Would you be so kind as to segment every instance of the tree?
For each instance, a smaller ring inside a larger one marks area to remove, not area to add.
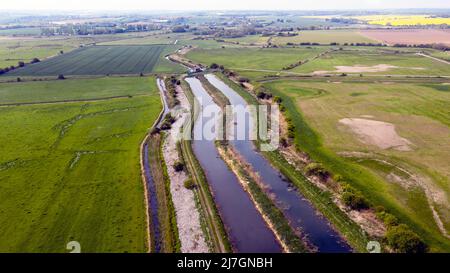
[[[390,247],[397,252],[402,253],[422,253],[427,251],[427,247],[424,242],[420,239],[418,235],[412,231],[410,229],[407,225],[403,224],[389,228],[386,234],[386,241]]]
[[[59,74],[58,76],[58,80],[64,80],[65,78],[66,77],[62,74]]]
[[[37,63],[41,61],[37,58],[33,58],[31,62],[31,64]]]
[[[17,79],[17,82],[21,82],[21,78],[19,76]]]
[[[218,69],[219,67],[220,66],[216,63],[212,63],[210,66],[211,69]]]

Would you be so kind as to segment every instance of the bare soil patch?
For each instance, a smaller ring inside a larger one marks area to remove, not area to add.
[[[351,129],[364,143],[368,144],[375,145],[382,149],[393,149],[401,151],[411,151],[411,142],[404,138],[400,137],[397,133],[393,124],[385,122],[373,120],[358,118],[344,118],[338,122],[345,125]]]
[[[426,44],[441,43],[450,45],[450,32],[445,30],[429,29],[406,29],[404,30],[367,30],[361,31],[361,34],[372,39],[374,39],[387,44]]]

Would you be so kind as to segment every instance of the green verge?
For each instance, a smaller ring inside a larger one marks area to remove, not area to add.
[[[339,174],[348,182],[362,192],[365,197],[374,205],[381,205],[397,217],[404,223],[411,227],[432,249],[432,251],[443,252],[448,252],[450,249],[449,243],[442,240],[439,235],[430,233],[421,226],[419,222],[407,216],[395,202],[385,197],[382,192],[384,182],[366,169],[351,162],[339,157],[322,145],[321,137],[308,125],[300,111],[297,108],[292,98],[282,92],[268,86],[264,85],[272,94],[281,97],[286,110],[286,114],[292,121],[295,126],[295,137],[294,139],[296,147],[300,150],[307,153],[313,161],[321,163],[325,169],[333,174]],[[374,183],[365,183],[370,180]]]
[[[332,196],[328,193],[323,191],[307,180],[307,178],[299,171],[286,161],[284,157],[277,151],[270,152],[263,152],[263,154],[271,163],[275,167],[280,170],[282,174],[286,176],[315,207],[327,218],[354,249],[359,252],[366,252],[366,246],[369,239],[365,232],[341,210],[337,206],[332,200]],[[215,74],[231,87],[250,104],[259,104],[255,97],[254,97],[240,86],[221,74],[217,73]],[[259,148],[260,143],[256,140],[256,144]],[[283,102],[285,102],[285,97],[283,97]]]

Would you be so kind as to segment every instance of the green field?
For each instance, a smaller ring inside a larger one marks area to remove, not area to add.
[[[143,193],[139,159],[139,146],[149,128],[158,115],[161,108],[159,95],[154,78],[115,79],[67,80],[62,84],[56,81],[45,83],[19,83],[13,87],[9,84],[0,84],[0,99],[6,98],[10,102],[66,100],[83,98],[92,99],[113,95],[123,95],[127,97],[94,101],[0,107],[0,141],[8,144],[0,146],[0,242],[0,252],[66,252],[66,244],[70,241],[80,241],[82,252],[145,252],[147,234]],[[79,86],[83,86],[75,97],[72,93]],[[23,91],[17,95],[11,88]]]
[[[123,74],[131,75],[142,73],[149,73],[153,72],[158,63],[164,60],[162,53],[165,46],[161,45],[155,45],[151,46],[92,46],[79,49],[42,62],[26,66],[26,67],[9,72],[7,76],[46,76],[63,74],[64,75],[92,75]]]
[[[25,27],[23,28],[18,28],[4,29],[0,29],[0,36],[13,36],[15,35],[22,36],[41,35],[41,28],[37,27]]]
[[[285,80],[263,84],[277,95],[281,96],[296,127],[296,145],[333,173],[342,175],[369,198],[375,205],[382,205],[399,216],[401,220],[408,224],[427,241],[433,251],[449,251],[450,241],[442,235],[433,217],[432,210],[423,187],[431,190],[431,202],[443,223],[446,230],[450,232],[450,171],[447,164],[450,151],[450,114],[447,107],[450,100],[449,86],[441,84],[360,83],[303,82],[292,80]],[[346,118],[364,118],[364,117],[394,124],[398,134],[411,142],[412,151],[400,151],[393,149],[382,149],[361,140],[347,127],[340,124],[339,120]],[[409,185],[413,178],[418,177],[420,182]],[[346,152],[345,156],[340,156],[340,152]]]
[[[272,74],[271,70],[277,71],[281,71],[283,67],[293,63],[311,58],[322,52],[326,51],[328,47],[314,47],[312,48],[243,48],[207,49],[196,49],[191,51],[187,54],[187,58],[206,65],[210,65],[212,63],[217,63],[224,66],[229,69],[239,70],[240,74],[245,75],[253,70],[257,75]],[[270,70],[268,72],[263,70]]]
[[[368,38],[362,35],[356,30],[313,30],[309,31],[299,31],[297,36],[287,37],[274,37],[272,41],[273,44],[281,45],[285,45],[288,43],[292,43],[296,44],[308,42],[311,43],[327,44],[334,43],[338,43],[342,44],[347,43],[376,43],[377,41]]]
[[[354,47],[336,51],[325,55],[314,61],[298,67],[292,70],[292,72],[305,73],[313,73],[319,71],[323,71],[327,73],[338,73],[337,66],[344,66],[351,70],[345,73],[363,74],[402,75],[417,75],[450,76],[450,65],[424,57],[416,55],[412,52],[408,53],[397,53],[393,50],[381,48],[366,48]],[[384,70],[376,71],[378,65],[387,65],[392,66]],[[369,67],[369,69],[374,69],[374,71],[368,71],[364,69],[352,68],[358,66]]]

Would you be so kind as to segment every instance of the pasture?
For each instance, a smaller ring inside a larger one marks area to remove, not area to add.
[[[165,45],[147,45],[145,46],[90,46],[78,49],[68,53],[34,64],[27,65],[26,67],[9,72],[7,76],[47,76],[63,74],[64,75],[105,75],[109,74],[114,75],[134,75],[142,73],[153,73],[160,62],[169,62],[161,55],[165,48]]]
[[[438,215],[445,232],[450,232],[450,171],[447,164],[450,151],[450,116],[447,107],[450,96],[447,85],[439,84],[382,83],[356,83],[304,82],[292,80],[283,80],[263,84],[276,95],[281,96],[295,124],[297,132],[296,145],[335,174],[339,174],[362,191],[375,205],[383,205],[411,226],[430,244],[433,251],[448,251],[450,247],[450,240],[444,237],[438,222],[433,216],[433,209]],[[346,119],[356,119],[368,121],[381,121],[393,125],[397,134],[409,142],[409,150],[404,150],[394,146],[387,148],[378,146],[371,142],[369,137],[362,137],[341,121]]]
[[[296,62],[314,57],[322,52],[328,50],[328,47],[316,47],[308,48],[238,48],[212,49],[194,49],[187,54],[187,58],[206,65],[210,65],[211,63],[215,63],[226,66],[224,68],[239,70],[239,73],[243,75],[253,75],[273,74],[270,70],[279,71],[284,67]]]
[[[292,70],[291,72],[324,74],[331,73],[338,74],[342,73],[388,75],[410,75],[439,76],[450,76],[450,65],[421,56],[416,55],[414,52],[398,52],[388,49],[383,48],[359,47],[352,48],[348,47],[343,50],[334,51],[315,60],[307,63]]]
[[[0,242],[0,252],[66,252],[66,244],[70,241],[80,241],[82,252],[145,252],[147,236],[143,187],[141,178],[139,146],[147,131],[158,115],[161,108],[159,95],[154,78],[129,78],[123,79],[101,79],[56,81],[45,83],[38,82],[10,84],[0,84],[0,100],[6,97],[9,102],[45,102],[55,100],[87,99],[104,98],[98,101],[76,101],[60,103],[0,107],[0,141],[8,145],[0,145]],[[83,86],[74,96],[74,87]],[[111,95],[124,97],[105,99]]]

